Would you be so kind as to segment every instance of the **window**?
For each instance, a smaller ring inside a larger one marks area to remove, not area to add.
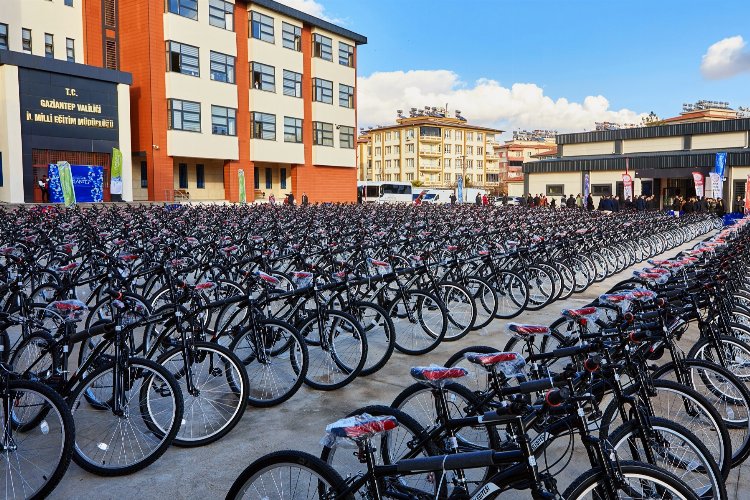
[[[331,38],[326,37],[319,34],[313,34],[313,57],[320,58],[329,61],[333,61],[332,50],[332,42]]]
[[[592,184],[591,187],[591,194],[594,196],[612,196],[612,184]]]
[[[478,183],[482,183],[483,181],[483,176],[482,174],[478,174],[476,177],[476,180]]]
[[[339,84],[339,106],[352,109],[354,108],[354,87],[342,84]]]
[[[385,149],[385,153],[386,155],[390,155],[392,152],[392,147],[390,146],[386,146]]]
[[[212,133],[215,135],[219,135],[236,136],[236,110],[233,108],[224,107],[213,105],[211,106],[212,114]]]
[[[64,0],[64,5],[68,6],[73,7],[73,0]]]
[[[254,189],[259,189],[260,187],[259,174],[259,169],[258,167],[254,167]]]
[[[466,132],[466,140],[468,141],[472,141],[473,139],[473,132]]]
[[[251,12],[251,37],[270,43],[275,43],[274,38],[274,21],[272,17],[255,12]]]
[[[395,169],[400,169],[400,161],[399,159],[395,159],[394,161],[393,159],[393,164]]]
[[[477,167],[478,169],[482,169],[483,167],[483,160],[477,160]]]
[[[354,149],[354,127],[344,126],[340,126],[340,134],[339,138],[340,148],[347,149]]]
[[[409,128],[411,129],[407,129],[405,136],[405,137],[407,140],[412,139],[414,138],[415,132],[413,128]]]
[[[117,29],[117,16],[116,11],[117,9],[116,0],[103,0],[103,16],[104,26],[108,28]]]
[[[256,112],[251,113],[252,137],[253,139],[274,140],[276,139],[276,115],[271,114]]]
[[[302,29],[299,27],[282,21],[282,44],[285,48],[300,52],[301,50],[301,39]]]
[[[460,145],[456,145],[455,148],[455,153],[459,155],[462,154],[462,146]]]
[[[450,158],[446,158],[444,161],[444,165],[446,168],[450,168],[451,166],[451,160]]]
[[[406,176],[406,180],[409,181],[413,181],[414,179],[414,174],[412,173],[407,173]]]
[[[200,103],[175,99],[168,99],[168,128],[172,130],[179,130],[197,132],[201,132],[200,119]]]
[[[179,189],[188,189],[188,185],[187,164],[183,163],[178,164],[179,174]]]
[[[470,160],[466,160],[467,169],[472,169],[473,167],[473,160],[469,159]]]
[[[196,164],[196,187],[200,189],[205,189],[205,169],[203,164]]]
[[[233,22],[233,12],[234,6],[232,3],[222,0],[209,0],[209,24],[216,27],[231,31],[234,31]]]
[[[54,35],[47,33],[45,33],[45,58],[54,58]]]
[[[167,52],[168,56],[167,65],[167,71],[180,73],[192,76],[199,77],[199,51],[198,47],[171,41],[167,41]]]
[[[22,28],[22,50],[28,53],[32,53],[32,34],[30,29]]]
[[[386,159],[385,164],[386,171],[390,171],[392,163],[392,161],[391,160],[387,160]]]
[[[287,174],[286,176],[287,169],[285,168],[281,168],[280,171],[280,188],[282,189],[286,189],[287,185]]]
[[[295,97],[302,97],[302,75],[298,73],[288,70],[283,70],[283,91],[284,95]]]
[[[295,143],[302,143],[302,119],[295,118],[291,117],[284,117],[284,142]]]
[[[386,132],[385,135],[385,141],[390,141],[391,139],[391,132]]]
[[[198,19],[198,0],[168,0],[168,8],[169,12],[191,19],[196,20]]]
[[[333,82],[326,80],[318,78],[313,78],[313,100],[317,102],[321,102],[329,104],[333,104]]]
[[[447,139],[451,139],[452,132],[451,129],[444,129],[444,138]]]
[[[415,145],[413,144],[407,144],[406,147],[406,152],[409,153],[414,153],[415,149]]]
[[[483,134],[479,132],[476,134],[476,138],[478,142],[482,141],[483,139]]]
[[[8,48],[8,25],[3,23],[0,23],[0,49],[7,50]]]
[[[339,64],[350,67],[354,68],[354,46],[341,42],[339,42]]]
[[[476,149],[477,155],[483,155],[484,153],[484,148],[480,146],[479,145]]]
[[[210,66],[211,80],[235,84],[235,57],[218,52],[210,51]]]
[[[313,121],[313,145],[333,147],[334,143],[333,138],[333,124],[329,123]]]
[[[74,39],[68,38],[66,38],[66,55],[67,61],[71,62],[75,62],[75,47],[74,43],[75,43]]]
[[[265,186],[268,190],[272,188],[272,169],[270,168],[266,168],[265,171]]]
[[[466,154],[469,155],[473,155],[473,146],[469,146],[471,145],[467,146],[466,147]]]
[[[255,62],[251,62],[251,76],[253,88],[265,91],[275,92],[275,67]]]
[[[400,147],[399,145],[395,145],[393,148],[394,154],[400,154]]]
[[[381,134],[376,134],[375,137],[375,141],[376,143],[380,143],[382,138],[381,139]]]
[[[119,68],[118,62],[117,45],[116,40],[112,38],[106,38],[105,40],[104,63],[106,68],[116,70]]]
[[[405,160],[405,166],[408,168],[414,168],[414,159],[412,158],[410,158]]]
[[[550,184],[546,185],[546,195],[549,196],[563,196],[564,194],[564,185],[559,184],[555,184],[551,185]]]
[[[141,161],[140,164],[140,184],[141,188],[148,188],[148,175],[147,162],[145,161]]]
[[[462,138],[462,131],[458,130],[456,130],[455,133],[455,139],[457,140],[461,140]]]
[[[449,144],[445,144],[444,147],[444,153],[449,154],[451,153],[451,145]]]
[[[381,147],[376,147],[375,150],[375,155],[377,156],[381,156]]]

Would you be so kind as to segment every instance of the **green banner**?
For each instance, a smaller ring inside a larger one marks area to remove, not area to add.
[[[69,207],[75,204],[76,200],[71,169],[71,167],[69,163],[65,161],[57,162],[61,185],[63,192],[65,206]]]
[[[122,194],[123,183],[122,180],[122,152],[117,148],[113,148],[112,155],[110,178],[110,194]]]
[[[247,203],[246,189],[244,169],[238,169],[239,195],[239,202],[243,204]]]

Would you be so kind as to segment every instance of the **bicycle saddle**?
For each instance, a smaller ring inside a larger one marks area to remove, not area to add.
[[[455,367],[451,368],[434,365],[435,366],[419,367],[412,367],[410,373],[413,378],[428,385],[440,385],[446,381],[461,378],[469,374],[465,368]]]
[[[550,333],[550,328],[546,326],[539,325],[535,325],[510,323],[508,326],[509,331],[521,335],[545,335]]]
[[[398,427],[398,422],[395,417],[389,416],[372,416],[368,414],[363,414],[352,417],[341,419],[328,425],[325,430],[334,437],[343,437],[355,440],[364,440],[381,433],[389,431]]]
[[[574,309],[564,309],[561,311],[561,315],[567,318],[574,320],[580,320],[597,314],[597,309],[594,307],[584,307],[586,308]]]
[[[514,352],[478,353],[469,352],[464,355],[465,359],[470,362],[481,366],[490,371],[494,368],[509,377],[522,373],[522,369],[526,363],[524,358],[519,354]]]

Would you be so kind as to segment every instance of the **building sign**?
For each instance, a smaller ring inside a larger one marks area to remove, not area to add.
[[[747,178],[745,185],[745,201],[744,199],[745,206],[745,210],[746,212],[750,211],[750,173],[749,175],[748,173]]]
[[[22,133],[40,136],[75,138],[118,142],[118,106],[117,85],[113,83],[70,76],[24,68],[19,68],[19,80]]]
[[[464,184],[463,176],[459,174],[458,176],[457,174],[457,196],[459,203],[463,203],[464,200],[463,195],[463,182]]]
[[[122,180],[122,161],[123,163],[122,152],[117,148],[113,148],[112,153],[111,162],[110,185],[110,194],[122,194],[123,183]]]
[[[244,169],[238,169],[238,179],[239,199],[239,203],[243,204],[247,203],[246,187],[245,180]]]
[[[624,200],[632,199],[633,195],[633,181],[630,175],[626,173],[622,175],[623,189],[623,196]]]
[[[590,193],[590,174],[585,172],[584,177],[584,199],[587,199]]]

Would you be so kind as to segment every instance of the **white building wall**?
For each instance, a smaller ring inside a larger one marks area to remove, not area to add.
[[[565,144],[562,148],[562,157],[573,156],[600,155],[605,154],[614,154],[614,141],[605,141],[601,142],[578,144]]]
[[[693,135],[691,141],[691,146],[693,150],[708,149],[728,148],[739,147],[746,147],[747,138],[748,136],[747,132],[733,132],[731,133],[707,134]]]
[[[83,18],[82,0],[75,0],[72,7],[64,5],[64,0],[0,0],[0,23],[8,24],[9,49],[13,51],[22,52],[22,27],[32,30],[32,55],[45,56],[45,33],[53,34],[54,38],[54,59],[67,60],[66,47],[66,37],[75,40],[75,62],[84,63]]]
[[[623,140],[623,154],[641,152],[651,152],[674,151],[682,150],[684,146],[684,140],[683,136],[677,136],[673,137],[664,137],[647,139],[629,140]],[[565,146],[566,154],[567,156],[567,146]]]
[[[235,160],[239,158],[237,137],[216,135],[212,134],[211,119],[211,106],[215,105],[237,109],[237,85],[211,80],[210,63],[210,50],[236,56],[236,36],[235,32],[222,29],[208,24],[208,2],[199,2],[198,22],[169,12],[164,14],[164,27],[165,39],[199,47],[199,60],[200,76],[196,77],[173,72],[165,72],[166,97],[191,101],[201,102],[201,133],[169,130],[167,151],[170,156],[192,157]]]
[[[546,189],[547,185],[563,185],[566,197],[571,193],[575,195],[582,191],[582,176],[581,172],[569,172],[567,173],[543,174],[524,174],[528,176],[528,193],[534,196],[537,194],[546,194]],[[522,186],[522,183],[516,183]]]
[[[18,66],[2,65],[0,69],[0,153],[2,153],[3,185],[0,189],[0,201],[10,203],[24,203],[23,185],[22,146],[18,74]]]

